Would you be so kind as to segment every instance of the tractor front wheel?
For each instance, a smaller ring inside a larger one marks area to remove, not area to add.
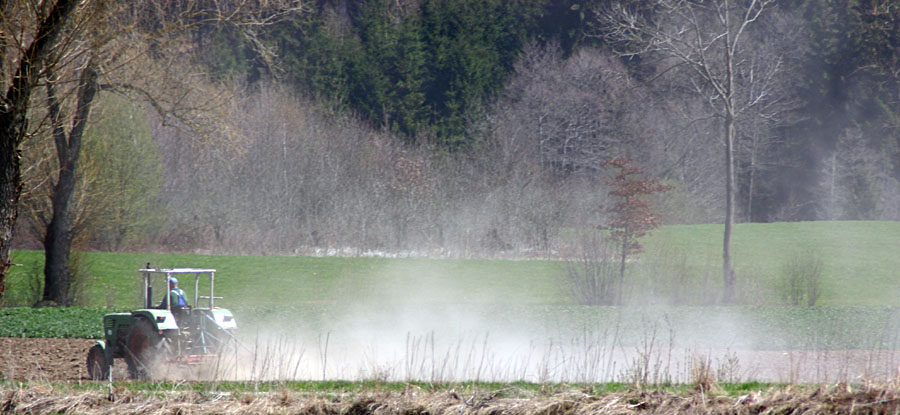
[[[98,344],[90,348],[87,357],[87,367],[89,380],[102,380],[108,378],[111,366],[107,361],[103,347]]]

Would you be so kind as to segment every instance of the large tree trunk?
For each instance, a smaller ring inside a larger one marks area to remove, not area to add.
[[[58,179],[52,198],[52,218],[48,226],[44,241],[45,255],[45,281],[42,301],[52,301],[60,305],[71,305],[70,289],[72,278],[69,267],[69,262],[73,237],[73,224],[70,210],[70,206],[75,189],[77,165],[83,135],[97,88],[97,74],[90,61],[82,72],[78,88],[78,101],[73,126],[67,138],[59,116],[59,103],[56,97],[51,83],[48,87],[48,100],[51,118],[54,124],[54,135],[60,167]]]
[[[0,114],[0,152],[0,304],[4,298],[5,286],[5,277],[8,273],[11,264],[10,251],[13,229],[16,222],[18,201],[21,190],[20,163],[17,134],[21,127],[16,126],[17,122],[13,120],[14,114],[8,111]]]
[[[5,91],[3,105],[0,105],[0,300],[4,299],[5,278],[8,273],[10,264],[10,247],[13,229],[17,216],[17,210],[21,187],[21,179],[19,147],[27,129],[28,104],[39,73],[58,35],[62,30],[65,22],[79,2],[75,0],[58,0],[46,17],[37,28],[32,44],[28,47],[19,61],[14,75],[9,79],[4,79],[9,89]],[[3,71],[3,77],[9,76]]]
[[[69,213],[69,206],[74,189],[75,178],[73,173],[65,169],[61,169],[58,182],[55,188],[52,200],[53,215],[44,238],[45,262],[44,271],[45,281],[42,301],[51,301],[59,305],[71,305],[70,291],[71,275],[69,271],[69,261],[73,236],[71,215]]]

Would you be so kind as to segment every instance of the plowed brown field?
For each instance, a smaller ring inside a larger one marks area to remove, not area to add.
[[[0,338],[0,377],[9,380],[37,380],[68,381],[87,378],[86,363],[87,350],[97,341],[86,339],[28,338]]]

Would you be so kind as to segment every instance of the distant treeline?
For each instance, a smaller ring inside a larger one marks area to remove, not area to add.
[[[647,2],[599,0],[549,0],[527,1],[481,0],[321,0],[311,3],[304,17],[269,27],[261,37],[277,54],[278,66],[272,67],[237,35],[212,25],[198,29],[196,37],[203,59],[218,77],[239,77],[253,83],[268,77],[280,78],[305,95],[325,99],[377,127],[395,133],[405,142],[434,145],[437,150],[471,149],[484,139],[484,130],[477,128],[488,116],[491,104],[500,98],[528,44],[555,45],[562,59],[569,59],[585,48],[611,49],[599,14],[618,3],[652,17],[655,9]],[[791,105],[779,115],[779,125],[762,132],[767,145],[761,159],[740,158],[739,183],[744,219],[756,221],[841,218],[875,218],[883,216],[884,176],[900,178],[900,5],[886,0],[805,0],[779,2],[764,16],[753,42],[770,43],[771,53],[785,55],[784,76],[792,93],[780,97]],[[806,202],[820,198],[819,182],[831,170],[827,163],[835,154],[860,172],[845,181],[853,206],[845,209],[827,208]],[[660,63],[646,57],[621,58],[630,77],[646,83],[660,70]],[[656,95],[648,98],[678,100],[650,84]],[[743,132],[749,143],[760,137],[748,138],[759,127],[751,127]],[[688,84],[663,88],[690,88]],[[584,84],[586,94],[594,85]]]
[[[609,201],[604,162],[616,157],[630,157],[653,178],[673,187],[654,202],[665,223],[720,223],[725,219],[723,121],[709,109],[717,104],[686,67],[655,53],[621,54],[627,46],[607,12],[623,8],[652,23],[678,25],[661,17],[657,2],[625,0],[320,0],[304,4],[304,12],[250,28],[199,19],[178,52],[202,67],[224,90],[235,87],[230,119],[215,128],[232,138],[191,138],[191,131],[160,122],[142,105],[127,105],[106,94],[95,108],[86,139],[76,230],[86,247],[109,250],[140,249],[202,250],[256,253],[311,253],[318,249],[388,250],[468,256],[507,252],[522,255],[566,253],[575,231],[602,226]],[[895,0],[803,0],[774,2],[744,33],[734,66],[740,102],[748,109],[738,114],[735,147],[738,222],[877,219],[900,220],[900,6]],[[19,225],[19,246],[39,247],[48,207],[28,198]],[[33,140],[24,165],[42,166],[53,143]],[[27,190],[45,186],[47,173],[26,172]],[[755,2],[721,2],[739,8]]]

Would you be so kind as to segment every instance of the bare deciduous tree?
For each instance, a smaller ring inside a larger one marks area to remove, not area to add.
[[[498,120],[497,126],[514,130],[497,137],[504,146],[519,153],[516,158],[537,156],[540,164],[558,172],[595,171],[610,157],[628,155],[639,147],[631,144],[636,140],[640,126],[625,120],[634,96],[629,91],[632,82],[617,57],[594,48],[583,48],[567,59],[562,58],[562,51],[554,44],[543,46],[529,43],[516,67],[516,74],[505,90],[506,97],[498,107],[495,116]]]
[[[3,202],[17,204],[20,191],[19,148],[26,135],[49,134],[56,144],[58,163],[51,206],[52,213],[44,240],[45,254],[45,300],[63,304],[68,302],[69,260],[73,231],[70,206],[74,192],[82,139],[95,96],[104,90],[116,91],[148,103],[166,119],[174,119],[202,136],[215,129],[207,114],[220,94],[198,93],[196,74],[191,69],[184,47],[190,30],[204,24],[226,23],[234,25],[256,49],[265,62],[268,55],[255,35],[257,29],[301,10],[297,0],[274,1],[255,4],[225,0],[213,2],[148,2],[122,3],[102,0],[81,1],[29,2],[24,5],[0,4],[4,17],[3,57],[18,67],[15,76],[0,83],[8,86],[6,111],[0,125],[7,133],[0,138],[12,159],[7,161],[11,172],[8,182],[4,177],[2,194],[11,193]],[[0,238],[0,293],[7,270],[10,233],[4,229],[16,221],[16,207],[0,206],[4,216]],[[215,127],[227,127],[228,123],[219,117]],[[37,100],[37,90],[45,92],[46,100]],[[37,109],[46,108],[42,117]],[[29,128],[28,121],[37,122]]]
[[[601,13],[610,37],[625,56],[646,55],[660,58],[661,75],[673,69],[684,68],[692,73],[692,88],[707,101],[711,115],[722,121],[722,140],[725,165],[725,227],[723,241],[723,303],[734,302],[736,276],[732,264],[731,243],[735,212],[735,157],[736,119],[748,109],[767,99],[771,91],[764,88],[754,90],[738,80],[740,72],[749,72],[748,45],[749,31],[774,4],[774,0],[752,0],[745,2],[725,0],[690,1],[686,0],[656,0],[648,7],[654,11],[651,18],[627,5],[617,4]],[[763,79],[778,74],[775,67],[769,76],[763,75]]]
[[[47,68],[41,79],[46,101],[36,108],[46,108],[46,129],[55,144],[57,170],[50,176],[54,186],[50,194],[49,217],[42,240],[45,254],[43,303],[69,305],[72,299],[70,292],[72,277],[70,270],[70,256],[76,229],[73,218],[72,205],[76,190],[78,167],[84,135],[96,96],[103,90],[125,92],[141,91],[137,98],[150,102],[161,112],[180,115],[182,120],[192,120],[201,107],[191,98],[196,87],[183,85],[175,93],[155,95],[161,88],[146,84],[146,77],[138,78],[135,74],[148,75],[148,68],[158,68],[154,63],[161,61],[172,48],[161,47],[160,39],[153,33],[135,31],[140,25],[130,13],[129,5],[96,1],[83,3],[73,21],[75,27],[88,26],[92,29],[66,40],[67,49],[53,51],[60,54],[55,59],[55,65]],[[157,85],[167,85],[170,93],[179,82],[169,79],[180,73],[189,79],[189,70],[173,71],[173,66],[167,66],[163,82]],[[40,139],[43,130],[39,129],[34,132],[35,139]],[[151,48],[159,47],[151,57]]]
[[[54,66],[54,59],[63,55],[59,50],[61,45],[64,51],[69,42],[60,42],[61,37],[77,36],[93,28],[84,26],[69,27],[82,2],[72,0],[59,0],[55,2],[16,2],[0,1],[0,12],[4,26],[0,32],[1,61],[0,82],[2,97],[0,104],[0,300],[5,290],[5,279],[10,266],[10,243],[18,212],[18,205],[21,188],[21,157],[19,150],[22,143],[27,137],[33,94],[46,70]]]

